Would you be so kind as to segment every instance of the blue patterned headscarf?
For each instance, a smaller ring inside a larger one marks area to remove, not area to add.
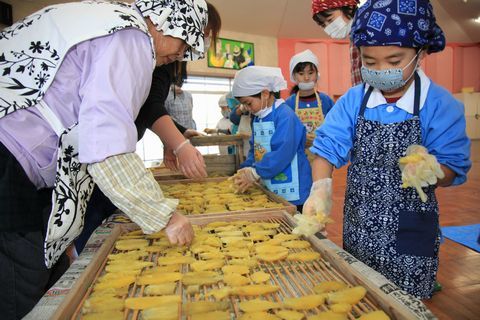
[[[368,0],[364,5],[359,8],[354,18],[351,33],[351,39],[355,46],[388,46],[393,45],[402,47],[421,48],[428,45],[427,53],[430,53],[442,51],[445,46],[445,37],[443,32],[436,22],[432,6],[428,0]]]

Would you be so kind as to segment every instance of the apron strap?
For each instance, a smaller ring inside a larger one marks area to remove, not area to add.
[[[317,108],[319,108],[322,116],[323,118],[323,113],[321,100],[319,96],[317,91],[314,91],[315,96],[317,101]],[[299,94],[298,92],[294,95],[296,95],[295,100],[295,113],[296,113],[299,107]]]
[[[315,93],[315,94],[317,102],[317,108],[318,108],[321,120],[322,124],[324,120],[324,116],[322,106],[323,106],[319,95],[318,94],[316,90]]]
[[[414,111],[413,115],[416,116],[420,115],[419,114],[420,106],[421,86],[421,81],[419,76],[417,72],[415,70],[414,80],[415,84],[414,101]]]
[[[297,91],[295,99],[295,112],[296,114],[298,109],[299,103],[299,94]]]
[[[361,108],[359,114],[359,116],[363,116],[365,110],[367,105],[367,103],[371,94],[372,93],[374,88],[371,86],[369,86],[369,88],[365,94],[362,101]]]
[[[50,107],[48,106],[44,100],[42,100],[37,103],[37,108],[47,122],[55,132],[59,138],[65,130],[64,126],[62,124],[59,119],[54,113]]]

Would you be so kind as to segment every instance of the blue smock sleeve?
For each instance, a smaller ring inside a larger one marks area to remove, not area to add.
[[[333,100],[327,95],[323,93],[319,93],[321,102],[322,104],[322,111],[325,117],[327,115],[330,110],[331,110],[334,104]]]
[[[285,102],[295,113],[295,104],[296,94],[292,94],[292,95],[288,97],[285,101]]]
[[[345,95],[341,97],[327,115],[324,122],[316,131],[316,137],[311,148],[309,149],[312,153],[324,158],[337,168],[339,168],[348,163],[350,159],[350,152],[353,146],[353,142],[355,134],[355,127],[363,95],[363,86],[358,86],[349,90]]]
[[[464,105],[453,97],[450,93],[432,82],[425,104],[420,113],[420,119],[422,130],[423,144],[431,154],[435,156],[438,162],[446,166],[455,172],[456,176],[452,185],[458,185],[465,182],[467,173],[471,167],[470,152],[470,141],[466,134],[466,122],[464,114]]]
[[[241,115],[237,115],[236,111],[237,109],[238,108],[234,108],[231,112],[229,118],[230,120],[233,124],[238,126],[240,122]]]
[[[251,167],[252,167],[255,161],[254,158],[254,156],[253,135],[254,137],[253,132],[252,134],[249,141],[250,147],[248,154],[245,161],[244,162],[240,164],[240,168]]]
[[[271,139],[271,151],[265,154],[261,161],[255,163],[257,173],[264,179],[271,179],[284,170],[292,161],[296,154],[300,144],[305,143],[306,137],[306,129],[292,110],[283,104],[276,109],[274,121],[275,125],[275,131]]]

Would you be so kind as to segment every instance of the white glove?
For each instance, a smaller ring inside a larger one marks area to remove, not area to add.
[[[234,183],[238,192],[242,193],[252,186],[257,182],[260,180],[260,176],[257,174],[256,170],[252,167],[247,167],[245,168],[239,169],[233,178]]]
[[[427,201],[427,197],[422,188],[431,185],[435,185],[439,179],[446,177],[440,166],[435,156],[429,154],[426,148],[420,145],[410,145],[406,151],[406,156],[399,159],[399,166],[402,173],[402,188],[414,187],[417,191],[423,203]]]
[[[315,181],[312,185],[310,194],[303,206],[302,213],[307,216],[315,216],[318,214],[322,214],[326,216],[330,215],[332,204],[332,178],[325,178]]]

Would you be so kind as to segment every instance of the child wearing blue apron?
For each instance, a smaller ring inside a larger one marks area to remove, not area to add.
[[[253,115],[252,128],[253,133],[250,142],[251,147],[246,161],[242,163],[235,182],[240,190],[244,191],[254,184],[261,182],[270,190],[295,205],[301,210],[303,204],[308,196],[311,185],[311,169],[304,150],[306,138],[306,132],[305,128],[293,111],[280,99],[275,99],[274,93],[286,88],[286,83],[279,68],[251,66],[241,70],[235,76],[232,93]]]
[[[331,200],[331,174],[334,166],[338,168],[350,162],[347,175],[347,186],[344,209],[343,245],[346,250],[358,259],[379,272],[410,294],[422,299],[431,297],[436,279],[440,233],[438,204],[435,195],[435,187],[455,185],[465,182],[467,173],[471,165],[469,158],[470,143],[465,131],[464,106],[446,90],[431,81],[418,66],[425,54],[443,50],[445,43],[443,32],[436,23],[432,8],[428,0],[394,0],[379,2],[369,1],[359,9],[352,26],[352,40],[360,50],[363,63],[362,77],[366,84],[351,88],[337,103],[318,130],[316,139],[310,150],[317,156],[312,165],[314,181],[310,195],[304,206],[304,214],[310,214],[329,207]],[[404,164],[405,156],[419,161]]]

